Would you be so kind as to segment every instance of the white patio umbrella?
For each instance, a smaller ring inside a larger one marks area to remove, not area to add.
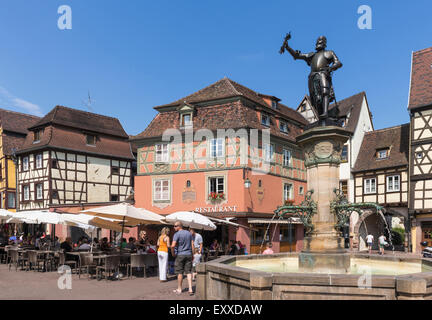
[[[0,219],[5,219],[10,217],[13,213],[13,212],[3,209],[0,209]]]
[[[81,212],[86,214],[104,218],[108,218],[117,219],[125,222],[126,225],[135,226],[141,224],[163,224],[164,217],[162,216],[142,208],[137,208],[133,206],[128,203],[119,203],[119,204],[102,207],[94,208],[81,211]]]
[[[82,227],[79,225],[82,225],[85,229],[98,228],[96,227],[117,231],[121,231],[121,224],[122,220],[115,219],[103,218],[85,214],[62,214],[62,218],[67,225]]]
[[[208,230],[212,231],[216,229],[216,225],[212,221],[206,217],[200,214],[194,212],[184,211],[179,211],[166,216],[165,218],[166,222],[175,223],[175,221],[181,221],[184,226],[193,228],[201,230]]]
[[[124,225],[132,226],[136,226],[140,224],[164,224],[163,216],[157,214],[142,208],[137,208],[133,206],[128,203],[119,203],[119,204],[102,207],[94,208],[81,211],[81,212],[89,215],[93,215],[98,217],[105,218],[121,219],[121,227],[122,225],[121,237],[123,237],[124,229]]]
[[[55,212],[50,212],[47,210],[34,210],[30,211],[21,211],[14,213],[13,213],[12,217],[14,218],[26,220],[31,220],[35,221],[35,224],[42,224],[40,223],[48,224],[63,224],[64,222],[60,214],[59,214]]]

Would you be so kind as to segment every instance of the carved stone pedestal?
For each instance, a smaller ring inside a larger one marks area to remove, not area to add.
[[[303,250],[299,257],[299,264],[300,268],[305,268],[311,271],[324,272],[335,269],[340,270],[345,270],[349,269],[349,258],[344,247],[344,239],[335,228],[337,221],[336,217],[331,211],[330,206],[330,202],[335,199],[334,189],[339,189],[339,166],[343,147],[351,133],[342,128],[334,126],[328,126],[324,127],[316,127],[306,131],[297,138],[297,142],[303,150],[305,155],[305,164],[307,171],[308,190],[314,190],[311,199],[317,203],[317,212],[312,218],[312,222],[314,226],[314,230],[305,237],[304,242]]]

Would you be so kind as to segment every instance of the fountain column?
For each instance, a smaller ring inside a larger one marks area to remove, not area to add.
[[[308,189],[314,191],[311,199],[317,203],[317,212],[312,218],[312,222],[314,226],[314,230],[305,236],[303,249],[299,256],[299,267],[309,271],[318,272],[347,271],[349,268],[350,260],[347,251],[344,247],[344,240],[340,233],[335,228],[337,221],[336,217],[331,211],[330,206],[330,202],[335,199],[334,188],[339,189],[339,168],[341,157],[342,148],[351,135],[351,133],[340,127],[334,126],[327,126],[323,127],[316,127],[308,130],[296,138],[299,145],[303,150],[305,157],[305,165],[307,172],[307,177]]]

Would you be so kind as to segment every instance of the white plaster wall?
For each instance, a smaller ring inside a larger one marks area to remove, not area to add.
[[[347,143],[349,155],[347,163],[342,163],[340,167],[340,180],[348,180],[348,200],[351,202],[355,202],[354,195],[354,178],[351,172],[351,170],[354,166],[358,156],[360,149],[365,133],[373,130],[373,126],[371,120],[369,116],[369,111],[367,103],[365,98],[363,98],[358,122],[353,135]]]
[[[108,183],[110,182],[111,168],[110,160],[92,157],[88,157],[87,160],[88,165],[87,166],[87,172],[88,182],[97,182]]]
[[[102,202],[108,202],[110,199],[110,186],[108,185],[104,185],[89,183],[88,186],[88,201],[89,203]]]

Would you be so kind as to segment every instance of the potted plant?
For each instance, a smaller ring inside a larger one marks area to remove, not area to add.
[[[225,197],[224,193],[221,193],[211,192],[208,197],[209,200],[211,201],[215,201],[224,200],[225,198]]]
[[[285,205],[290,206],[294,205],[294,200],[292,199],[287,199],[289,200],[285,200]]]

